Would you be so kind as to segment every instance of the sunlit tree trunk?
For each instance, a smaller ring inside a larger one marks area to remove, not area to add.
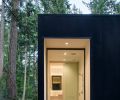
[[[8,70],[8,94],[9,100],[16,100],[17,93],[16,88],[16,59],[17,45],[17,38],[18,34],[17,27],[17,21],[18,15],[17,15],[19,3],[19,0],[13,0],[11,1],[12,7],[11,22],[10,38],[9,49],[9,59],[8,63],[9,61]]]
[[[27,47],[25,47],[25,62],[24,66],[25,64],[24,69],[24,79],[23,92],[22,100],[25,100],[26,90],[26,84],[27,72],[28,59],[27,54]]]

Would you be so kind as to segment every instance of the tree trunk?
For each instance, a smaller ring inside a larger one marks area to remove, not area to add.
[[[18,15],[17,15],[19,0],[12,0],[12,9],[11,22],[11,26],[10,37],[9,52],[9,63],[8,67],[9,65],[8,70],[8,94],[9,100],[16,100],[16,91],[17,93],[16,88],[16,59],[17,45],[17,38],[18,34],[17,29],[17,19]]]
[[[25,47],[25,63],[24,76],[24,80],[23,93],[22,100],[25,100],[26,90],[26,84],[27,72],[28,59],[27,54],[27,47]]]
[[[35,68],[34,71],[34,78],[35,90],[36,99],[37,100],[38,100],[38,95],[37,96],[36,94],[38,94],[38,71],[37,65],[37,61],[36,57],[37,59],[36,54],[37,48],[36,50],[37,46],[36,47],[37,43],[35,43],[34,50],[34,62],[33,63]]]
[[[0,78],[2,76],[3,68],[3,48],[4,34],[4,2],[2,2],[1,14],[1,18],[0,29]]]

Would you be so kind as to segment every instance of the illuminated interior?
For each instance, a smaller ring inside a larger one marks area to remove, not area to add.
[[[44,80],[45,85],[44,89],[45,93],[44,94],[45,100],[90,100],[90,40],[88,39],[62,39],[50,38],[46,38],[44,42],[44,66],[45,75]]]

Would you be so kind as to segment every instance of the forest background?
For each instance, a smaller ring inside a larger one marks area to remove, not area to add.
[[[70,3],[70,0],[18,0],[3,0],[1,1],[0,10],[0,100],[38,100],[38,67],[37,62],[38,54],[37,56],[38,50],[38,40],[37,42],[38,36],[37,27],[38,18],[38,14],[82,14],[85,12],[79,8],[79,7]],[[89,10],[91,14],[120,14],[120,1],[118,0],[89,0],[89,3],[84,0],[80,0]],[[82,5],[78,3],[77,5],[81,6]]]

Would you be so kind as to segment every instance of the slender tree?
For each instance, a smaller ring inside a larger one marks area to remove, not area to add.
[[[4,39],[4,2],[2,0],[2,5],[0,9],[1,9],[1,15],[0,28],[0,78],[2,76],[3,68],[3,45],[4,41],[3,43]]]
[[[10,8],[12,8],[11,15],[11,26],[10,37],[9,52],[9,60],[8,75],[8,96],[10,100],[16,100],[17,93],[16,88],[16,59],[17,45],[17,38],[18,34],[17,25],[18,12],[19,0],[12,0],[11,3],[12,7]]]
[[[26,90],[26,85],[27,73],[28,60],[27,51],[27,45],[25,48],[25,60],[24,73],[24,82],[23,91],[22,100],[25,100]]]

